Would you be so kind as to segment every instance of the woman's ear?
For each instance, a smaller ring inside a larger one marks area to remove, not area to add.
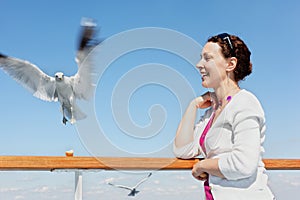
[[[232,57],[228,58],[228,64],[226,70],[228,72],[232,72],[235,68],[237,64],[237,58],[235,57]]]

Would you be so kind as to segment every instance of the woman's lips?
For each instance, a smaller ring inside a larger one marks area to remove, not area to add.
[[[209,75],[208,74],[208,73],[201,73],[202,78]]]
[[[208,73],[201,73],[201,75],[202,81],[203,81],[205,77],[209,75]]]

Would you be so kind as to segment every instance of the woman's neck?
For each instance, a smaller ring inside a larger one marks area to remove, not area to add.
[[[216,107],[221,107],[225,105],[231,100],[232,96],[233,96],[240,91],[240,88],[237,83],[233,82],[229,82],[228,84],[224,85],[214,89],[218,102],[218,106]]]

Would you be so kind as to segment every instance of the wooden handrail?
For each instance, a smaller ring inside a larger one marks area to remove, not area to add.
[[[152,170],[156,169],[163,170],[184,170],[191,169],[194,164],[200,160],[198,159],[192,159],[186,160],[174,158],[135,158],[113,157],[80,157],[76,156],[72,157],[56,156],[0,156],[0,171],[15,170],[19,170],[24,171],[28,170],[41,171],[50,171],[60,169],[83,169],[81,170],[90,169],[97,169],[112,170],[116,169],[131,170]],[[267,170],[300,170],[300,159],[263,159]]]

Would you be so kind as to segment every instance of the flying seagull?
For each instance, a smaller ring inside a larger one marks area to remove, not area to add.
[[[134,187],[130,187],[122,185],[117,185],[110,183],[108,183],[109,185],[125,189],[130,190],[130,194],[129,192],[128,196],[134,196],[138,193],[140,192],[137,189],[137,187],[147,180],[152,174],[153,173],[149,173],[148,176],[143,179],[137,183]]]
[[[96,45],[100,43],[95,41],[96,29],[96,23],[91,19],[83,18],[81,22],[81,33],[79,39],[77,54],[75,59],[78,66],[78,72],[73,76],[67,77],[61,72],[57,72],[54,77],[47,75],[35,65],[27,61],[12,57],[7,56],[0,53],[0,68],[2,69],[19,83],[27,89],[36,97],[46,101],[60,101],[61,109],[63,116],[63,125],[69,120],[72,125],[78,120],[84,119],[87,116],[80,110],[76,104],[76,99],[88,100],[92,95],[94,87],[92,80],[93,66],[92,59],[87,56]]]

